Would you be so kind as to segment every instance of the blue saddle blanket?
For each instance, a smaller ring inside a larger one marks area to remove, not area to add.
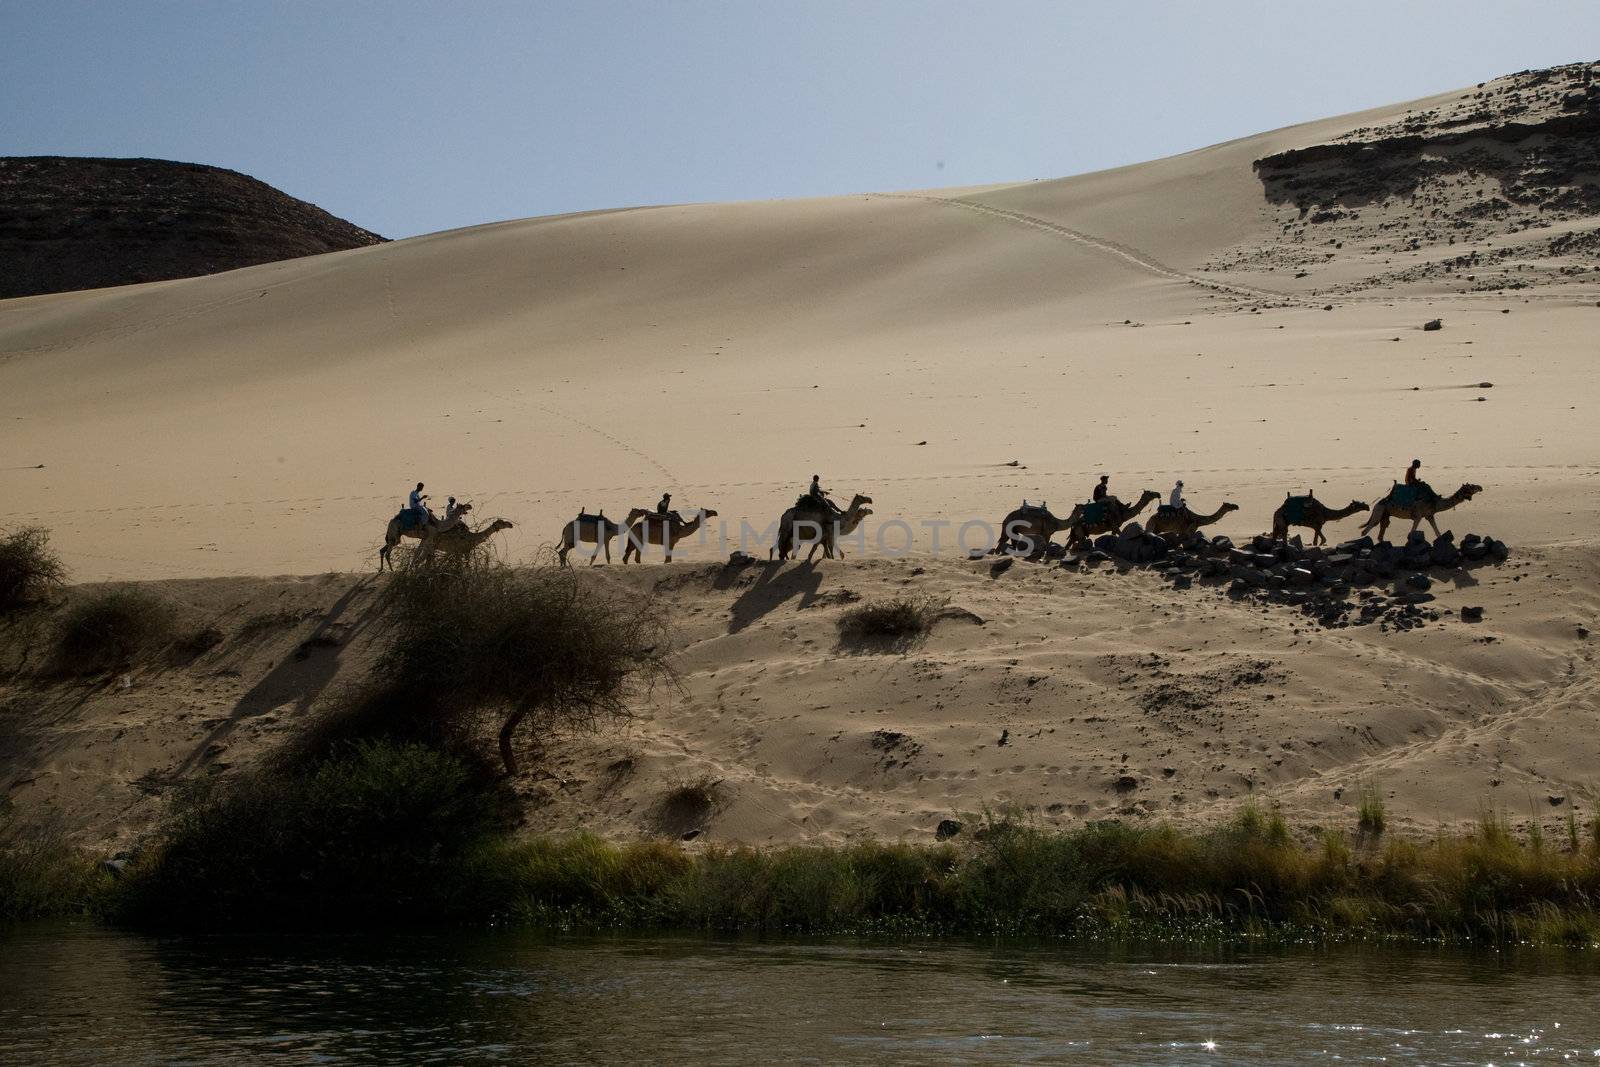
[[[1283,505],[1283,515],[1286,523],[1298,523],[1304,520],[1308,506],[1314,498],[1310,495],[1288,496]]]
[[[403,532],[420,528],[423,524],[421,516],[409,508],[402,508],[394,519],[399,525],[399,529]]]
[[[1419,482],[1414,485],[1407,485],[1396,482],[1389,495],[1389,504],[1396,506],[1409,506],[1420,503],[1427,503],[1437,499],[1438,495],[1427,482]]]

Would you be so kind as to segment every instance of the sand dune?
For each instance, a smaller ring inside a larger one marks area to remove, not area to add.
[[[585,811],[624,831],[664,780],[703,767],[740,785],[723,833],[755,839],[902,832],[999,797],[1052,797],[1054,818],[1125,809],[1133,802],[1105,785],[1127,764],[1146,813],[1193,814],[1257,788],[1313,814],[1362,774],[1392,782],[1415,820],[1466,818],[1497,776],[1512,791],[1575,790],[1593,759],[1582,744],[1598,705],[1580,678],[1593,669],[1572,628],[1593,624],[1600,394],[1594,363],[1600,287],[1582,242],[1554,247],[1523,215],[1472,215],[1444,236],[1428,213],[1470,207],[1480,186],[1434,183],[1425,205],[1398,195],[1328,221],[1269,195],[1255,161],[1487,106],[1476,89],[1261,135],[1135,167],[1044,183],[777,202],[654,207],[501,223],[202,278],[0,302],[0,479],[15,522],[47,525],[79,579],[181,579],[352,571],[374,567],[383,527],[415,480],[515,522],[500,549],[522,559],[581,507],[618,515],[670,489],[681,508],[715,507],[726,532],[686,548],[689,562],[718,560],[738,546],[741,520],[763,529],[816,472],[837,495],[872,494],[865,561],[780,571],[760,593],[719,587],[715,570],[605,579],[675,583],[695,679],[686,702],[653,710],[632,741],[594,741],[638,749],[640,784],[601,791],[593,764],[571,768],[582,787],[538,785],[551,824],[574,824]],[[1022,497],[1069,505],[1105,470],[1125,497],[1184,478],[1196,506],[1241,505],[1215,532],[1256,534],[1287,490],[1313,487],[1324,500],[1375,499],[1415,454],[1441,489],[1469,480],[1486,487],[1451,523],[1513,542],[1533,584],[1493,579],[1495,644],[1460,626],[1421,636],[1328,638],[1205,596],[1155,592],[1146,579],[1027,568],[993,582],[952,558],[932,562],[932,521],[997,520]],[[977,631],[945,623],[922,654],[877,660],[836,651],[828,612],[802,606],[844,586],[863,594],[908,584],[953,598],[990,621]],[[1139,702],[1145,689],[1172,684],[1222,721],[1216,737]],[[1483,290],[1436,265],[1470,247],[1524,287]],[[59,737],[50,748],[55,783],[136,750],[126,738],[92,758]],[[240,715],[237,680],[197,695],[185,718]],[[153,750],[117,771],[170,766],[176,729],[150,714]],[[872,745],[878,729],[914,739],[917,757]],[[217,585],[243,604],[277,587]],[[738,627],[746,596],[779,602]],[[1237,660],[1264,678],[1241,689],[1227,674]],[[1489,83],[1491,102],[1525,91],[1512,79]],[[1576,207],[1550,233],[1587,233]],[[146,804],[116,790],[94,804]],[[287,706],[265,697],[249,722]],[[879,559],[907,543],[914,560]]]
[[[1323,298],[1293,272],[1208,271],[1208,261],[1235,245],[1270,246],[1282,232],[1251,161],[1441,105],[1443,97],[1250,138],[1157,163],[1060,181],[945,193],[641,209],[504,223],[192,280],[0,302],[0,441],[18,521],[45,522],[85,578],[288,573],[367,566],[384,523],[416,478],[518,522],[507,549],[526,553],[580,507],[626,510],[672,488],[679,503],[766,525],[812,472],[841,493],[871,492],[883,519],[995,519],[1019,497],[1075,498],[1093,471],[1113,470],[1126,493],[1185,474],[1197,500],[1230,499],[1244,506],[1223,529],[1254,533],[1286,489],[1314,483],[1330,496],[1374,496],[1413,453],[1425,452],[1435,477],[1485,483],[1483,525],[1504,531],[1541,498],[1564,501],[1552,517],[1514,529],[1518,537],[1571,540],[1590,526],[1595,439],[1586,430],[1597,395],[1590,346],[1600,282],[1461,296],[1426,285]],[[1460,388],[1493,380],[1484,403]],[[1423,335],[1419,324],[1439,315],[1447,329]]]

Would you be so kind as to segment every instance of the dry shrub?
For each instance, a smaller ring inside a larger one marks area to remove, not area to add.
[[[497,712],[499,753],[508,773],[516,773],[514,734],[523,723],[531,723],[539,736],[564,728],[590,728],[600,719],[624,715],[632,702],[660,680],[670,679],[668,630],[664,614],[654,602],[614,591],[571,570],[553,567],[512,567],[487,557],[467,557],[407,568],[396,574],[387,590],[390,640],[376,668],[391,701],[401,701],[416,715],[467,726],[486,709]]]
[[[904,644],[926,635],[933,627],[945,605],[944,601],[931,597],[913,597],[907,596],[885,601],[871,601],[846,611],[839,619],[840,636],[849,641]]]
[[[55,656],[59,670],[70,673],[87,673],[124,667],[173,641],[176,627],[175,613],[170,605],[149,591],[134,585],[118,585],[87,592],[75,597],[62,612],[56,638]]]
[[[654,821],[659,832],[675,836],[700,828],[723,805],[725,792],[723,780],[706,774],[673,786],[659,801],[654,812]]]
[[[0,538],[0,614],[44,601],[64,584],[67,574],[65,566],[49,544],[49,531],[38,527],[25,527]]]

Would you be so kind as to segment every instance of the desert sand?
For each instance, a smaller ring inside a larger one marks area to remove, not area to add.
[[[1306,822],[1346,823],[1360,783],[1376,782],[1400,825],[1446,826],[1490,804],[1552,818],[1593,807],[1599,740],[1590,630],[1600,601],[1600,379],[1592,169],[1538,196],[1499,198],[1517,164],[1500,141],[1445,142],[1378,168],[1391,138],[1549,121],[1591,72],[1569,68],[1260,135],[1136,167],[1054,181],[778,202],[664,206],[500,223],[193,279],[0,302],[0,479],[11,524],[46,525],[79,581],[148,580],[230,637],[193,665],[62,689],[17,674],[2,682],[6,795],[96,841],[136,835],[183,776],[255,759],[364,662],[381,532],[415,480],[517,524],[497,544],[509,559],[527,558],[581,508],[619,516],[669,490],[681,509],[715,508],[726,534],[681,548],[682,562],[596,574],[660,591],[678,620],[684,687],[523,775],[531,829],[587,826],[615,835],[652,832],[651,804],[669,784],[705,774],[725,780],[728,799],[705,838],[762,842],[930,835],[937,820],[1017,803],[1057,822],[1108,815],[1204,820],[1253,793]],[[996,577],[949,542],[962,522],[998,519],[1023,497],[1070,507],[1104,470],[1124,498],[1183,479],[1197,509],[1240,505],[1210,532],[1252,536],[1288,490],[1314,489],[1322,500],[1378,499],[1414,455],[1440,490],[1471,480],[1486,491],[1441,524],[1506,539],[1512,561],[1445,584],[1439,607],[1485,606],[1482,625],[1449,620],[1405,633],[1319,630],[1297,614],[1166,587],[1147,574],[1020,564]],[[833,562],[724,570],[744,522],[763,530],[816,472],[838,498],[873,496],[864,554]],[[950,618],[907,654],[863,655],[837,646],[837,617],[849,600],[910,591],[948,599],[983,622]],[[1379,145],[1352,163],[1280,154],[1337,144]],[[247,621],[285,606],[296,616],[244,635]],[[318,627],[338,641],[293,655]],[[936,553],[930,522],[951,522]]]

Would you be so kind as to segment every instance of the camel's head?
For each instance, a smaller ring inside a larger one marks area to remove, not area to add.
[[[708,520],[717,516],[718,512],[713,509],[702,509],[701,514],[703,519]]]
[[[846,510],[851,510],[866,504],[873,503],[872,497],[861,494],[855,494],[852,498],[850,505]]]
[[[1227,513],[1239,510],[1239,505],[1229,502],[1225,502],[1221,507],[1222,513]]]
[[[1357,500],[1353,500],[1350,505],[1357,511],[1365,511],[1370,510],[1370,505],[1366,502]]]
[[[1147,505],[1152,501],[1157,500],[1161,497],[1161,493],[1157,491],[1147,489],[1141,494],[1138,506],[1141,508]]]
[[[1458,497],[1463,500],[1470,500],[1477,494],[1484,490],[1481,486],[1470,483],[1464,483],[1457,493]]]
[[[488,530],[492,533],[501,530],[514,528],[514,523],[509,520],[503,519],[495,519]]]

